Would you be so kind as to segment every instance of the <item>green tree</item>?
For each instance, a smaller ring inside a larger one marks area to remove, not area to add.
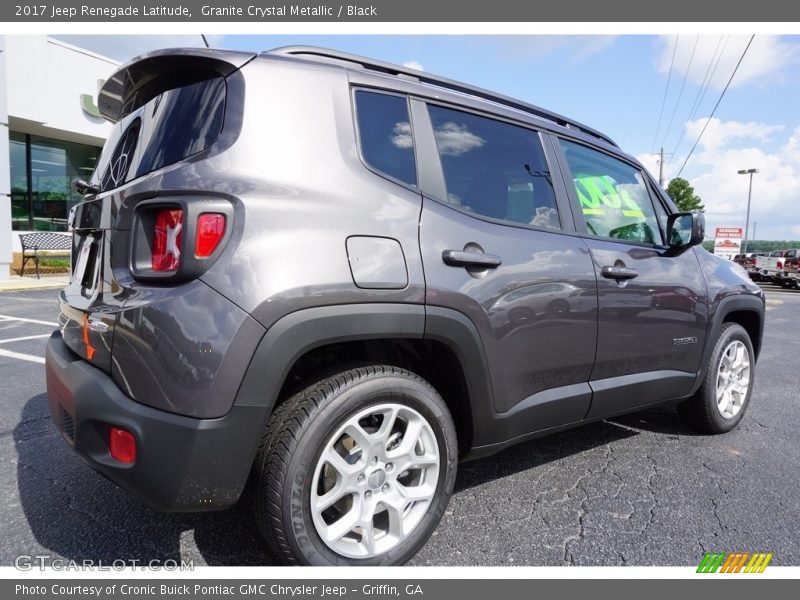
[[[705,208],[701,201],[701,198],[694,193],[694,189],[685,178],[678,177],[671,180],[666,190],[681,212],[685,212],[695,210],[704,211]]]

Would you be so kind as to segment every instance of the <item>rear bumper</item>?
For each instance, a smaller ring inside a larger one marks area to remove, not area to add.
[[[223,509],[237,502],[246,482],[256,445],[265,426],[267,415],[264,407],[235,405],[223,418],[200,419],[173,414],[140,404],[126,396],[108,375],[77,356],[65,345],[59,332],[55,332],[48,341],[46,353],[46,373],[48,400],[53,418],[67,443],[95,469],[122,487],[137,495],[156,508],[169,511],[193,511]],[[108,430],[111,425],[125,428],[134,434],[137,445],[137,458],[133,465],[121,463],[110,456],[108,448]]]

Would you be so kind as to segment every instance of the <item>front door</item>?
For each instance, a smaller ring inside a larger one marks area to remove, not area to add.
[[[599,315],[597,356],[591,377],[594,394],[589,417],[611,414],[688,393],[698,371],[707,328],[706,286],[694,248],[678,253],[665,247],[663,230],[666,213],[663,204],[649,184],[647,176],[635,165],[576,142],[560,140],[559,144],[571,178],[573,197],[583,221],[598,283]]]

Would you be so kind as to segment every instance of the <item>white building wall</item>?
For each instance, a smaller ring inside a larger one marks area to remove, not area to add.
[[[10,279],[10,265],[12,260],[11,227],[10,178],[9,142],[8,129],[8,118],[6,94],[6,85],[0,85],[0,281]],[[6,69],[5,36],[0,35],[0,83],[6,82]]]
[[[96,97],[98,80],[105,80],[117,67],[119,63],[42,35],[7,36],[6,40],[7,68],[6,78],[8,112],[13,130],[31,129],[27,132],[72,141],[82,141],[100,145],[108,135],[111,125],[103,119],[86,114],[81,107],[80,94],[90,94]]]
[[[117,62],[90,52],[41,35],[0,35],[0,280],[9,279],[12,253],[21,251],[18,232],[11,231],[9,130],[79,143],[102,146],[112,126],[103,119],[86,114],[81,105],[81,94],[90,94],[96,98],[98,80],[107,79],[118,66]]]

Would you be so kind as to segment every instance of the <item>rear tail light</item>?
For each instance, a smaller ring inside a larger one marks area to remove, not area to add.
[[[212,255],[223,238],[225,233],[226,219],[224,214],[216,213],[201,213],[197,218],[195,237],[195,257],[200,258],[206,258]]]
[[[136,458],[136,441],[132,433],[124,429],[116,427],[110,427],[109,432],[109,449],[111,457],[123,463],[131,464],[135,462]]]
[[[175,272],[180,265],[181,249],[182,243],[183,213],[182,209],[160,209],[155,216],[154,231],[151,263],[153,272]]]
[[[188,281],[197,278],[214,264],[231,237],[234,220],[234,207],[231,201],[219,198],[159,197],[136,204],[131,226],[130,253],[130,269],[135,279],[173,283]]]

